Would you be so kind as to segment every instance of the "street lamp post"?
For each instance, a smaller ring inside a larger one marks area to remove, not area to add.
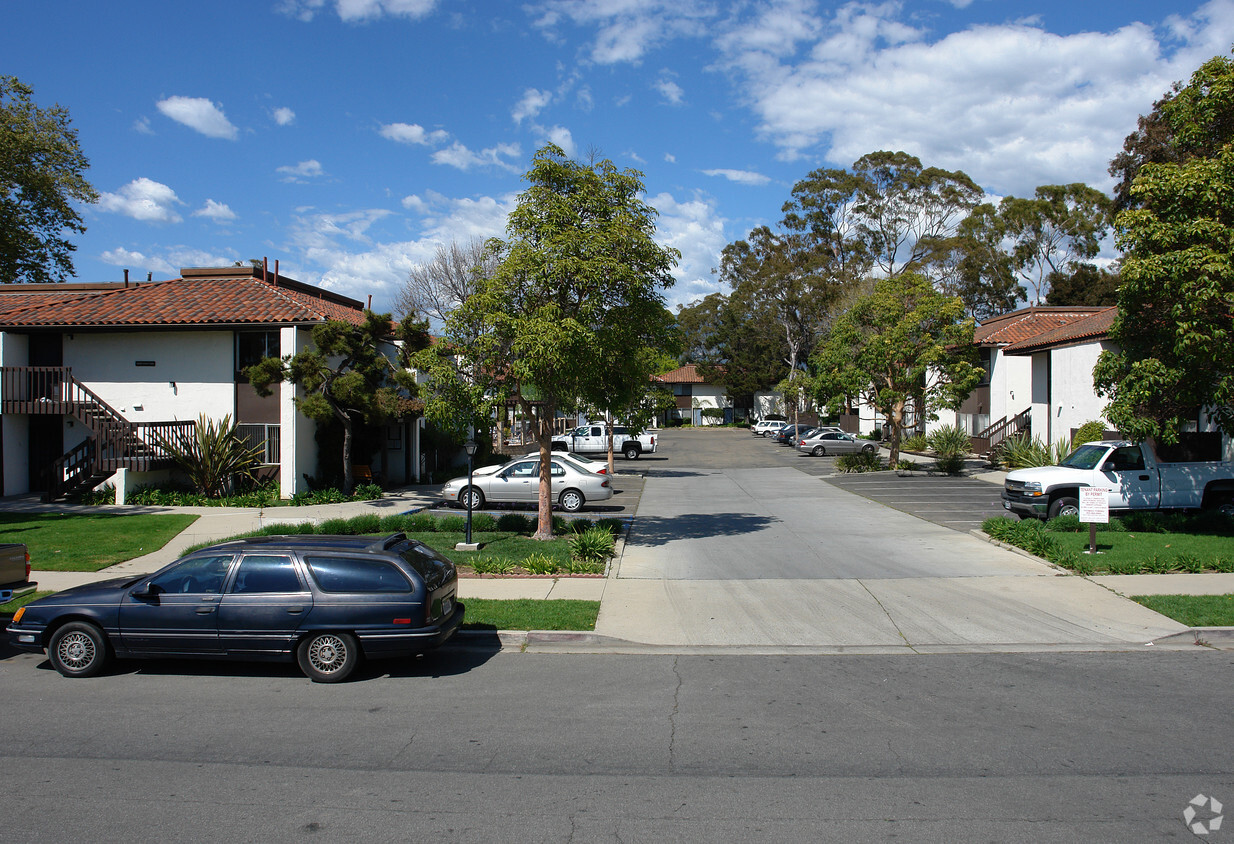
[[[467,510],[466,514],[465,543],[470,546],[472,542],[472,512],[473,492],[472,488],[473,474],[473,458],[477,449],[477,444],[473,437],[469,437],[464,446],[468,460]]]

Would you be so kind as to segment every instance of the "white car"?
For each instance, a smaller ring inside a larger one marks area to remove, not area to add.
[[[442,495],[447,503],[466,507],[470,498],[472,510],[482,509],[486,502],[536,504],[539,495],[540,461],[537,457],[515,459],[491,473],[478,475],[473,471],[470,487],[466,476],[450,480],[443,486]],[[554,457],[551,463],[551,476],[552,490],[558,504],[568,512],[576,512],[589,502],[610,499],[613,494],[609,476],[580,468],[574,463]]]
[[[756,422],[752,428],[752,433],[758,436],[766,437],[767,435],[776,431],[788,424],[787,420],[774,420],[764,419]]]

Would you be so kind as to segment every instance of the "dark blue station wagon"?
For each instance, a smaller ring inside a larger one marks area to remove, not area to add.
[[[104,671],[111,657],[201,658],[297,661],[304,674],[318,683],[346,680],[361,659],[406,656],[431,650],[449,639],[463,623],[464,607],[457,600],[457,574],[454,565],[440,553],[399,533],[382,538],[347,536],[264,536],[226,542],[193,552],[152,575],[105,581],[66,590],[19,608],[7,630],[12,647],[36,653],[46,650],[51,664],[65,677],[89,677]]]

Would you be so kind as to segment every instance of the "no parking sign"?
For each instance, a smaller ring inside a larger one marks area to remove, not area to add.
[[[1079,518],[1081,522],[1089,524],[1089,547],[1087,553],[1096,555],[1096,524],[1100,523],[1105,524],[1109,522],[1108,489],[1101,487],[1081,487],[1079,491]]]

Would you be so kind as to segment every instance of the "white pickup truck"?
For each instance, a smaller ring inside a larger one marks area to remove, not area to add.
[[[1078,515],[1079,487],[1101,487],[1107,489],[1110,511],[1211,508],[1234,514],[1234,463],[1221,461],[1167,463],[1159,461],[1152,447],[1127,441],[1088,442],[1076,449],[1058,465],[1016,470],[1007,474],[1002,494],[1003,508],[1022,517],[1053,518],[1060,515]]]
[[[608,438],[605,423],[592,423],[578,428],[564,434],[554,435],[552,443],[552,451],[567,451],[584,454],[608,453]],[[625,426],[613,426],[613,453],[621,453],[628,459],[636,459],[645,453],[655,453],[657,446],[657,438],[654,432],[634,435]]]

